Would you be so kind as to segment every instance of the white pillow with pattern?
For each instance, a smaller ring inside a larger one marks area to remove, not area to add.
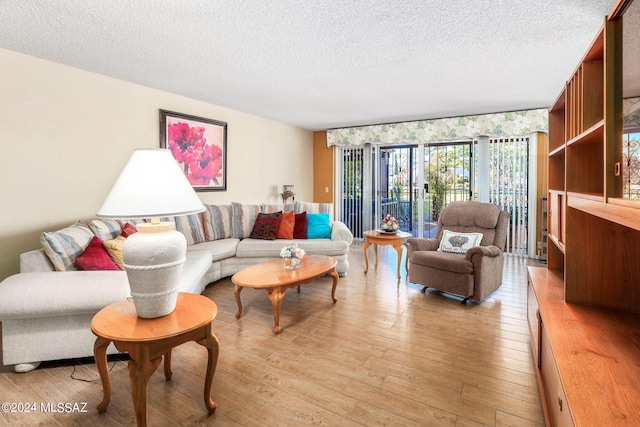
[[[448,230],[443,230],[443,235],[439,246],[438,251],[463,254],[467,252],[468,249],[479,246],[483,237],[483,233],[467,233],[455,232]]]

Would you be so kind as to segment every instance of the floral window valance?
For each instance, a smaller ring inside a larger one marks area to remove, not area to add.
[[[548,132],[548,113],[546,109],[529,110],[450,118],[426,120],[336,129],[327,130],[327,146],[357,146],[365,144],[397,145],[416,144],[470,138],[486,135],[492,137],[525,135],[535,132]]]

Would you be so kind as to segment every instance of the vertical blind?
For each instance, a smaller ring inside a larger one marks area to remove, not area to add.
[[[490,138],[489,143],[489,172],[490,176],[489,191],[489,202],[497,205],[510,214],[510,225],[507,240],[507,253],[520,256],[527,256],[528,222],[528,213],[529,137],[511,137],[509,138]]]
[[[342,158],[340,175],[342,178],[341,187],[338,192],[341,196],[338,201],[341,205],[338,218],[342,220],[352,232],[356,238],[362,238],[363,226],[363,208],[362,204],[363,200],[364,174],[364,149],[361,147],[342,147],[339,151]]]

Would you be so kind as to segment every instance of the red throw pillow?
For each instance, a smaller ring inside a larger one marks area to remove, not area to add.
[[[307,239],[307,224],[306,212],[299,213],[294,216],[295,222],[294,226],[293,239]]]
[[[282,213],[282,217],[279,229],[278,228],[277,237],[279,239],[284,239],[289,240],[293,239],[295,220],[294,211],[287,211]]]
[[[129,223],[127,223],[123,226],[122,230],[121,235],[126,238],[133,234],[137,232],[137,228],[133,225]]]
[[[281,221],[282,216],[282,212],[276,212],[267,214],[263,213],[259,213],[249,237],[254,239],[275,240],[276,238]]]
[[[90,243],[83,253],[76,260],[77,267],[82,270],[120,270],[118,266],[116,265],[107,252],[99,238],[94,236]]]

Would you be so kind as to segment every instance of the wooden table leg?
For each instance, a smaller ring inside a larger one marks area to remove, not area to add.
[[[236,314],[236,319],[240,318],[242,314],[242,306],[240,298],[240,294],[243,288],[241,286],[235,285],[234,288],[234,296],[238,307],[238,311]]]
[[[364,275],[365,274],[367,274],[368,270],[368,257],[367,250],[370,245],[369,241],[365,238],[365,242],[363,246],[363,252],[365,263]]]
[[[111,391],[109,373],[107,366],[106,350],[111,341],[101,337],[98,337],[94,344],[94,356],[103,388],[103,399],[97,407],[99,413],[105,412],[110,400]]]
[[[271,301],[273,309],[274,321],[274,328],[273,328],[275,335],[280,333],[279,319],[282,300],[287,292],[281,286],[277,286],[268,290],[269,298]]]
[[[204,390],[204,402],[210,415],[214,413],[217,405],[216,404],[211,397],[211,390],[213,378],[216,370],[219,353],[219,342],[213,331],[213,322],[205,327],[205,338],[197,341],[200,344],[206,347],[208,352],[208,360]]]
[[[162,361],[161,357],[151,360],[150,359],[149,349],[146,343],[141,343],[134,348],[130,353],[130,360],[128,364],[128,368],[132,395],[135,413],[138,426],[147,426],[147,411],[148,383],[150,378]]]
[[[402,250],[402,246],[400,243],[399,245],[395,245],[393,246],[397,254],[397,277],[399,281],[401,277],[400,271],[401,265]]]
[[[405,267],[407,274],[409,271],[409,249],[408,244],[405,243],[404,246],[406,246],[406,254],[405,263]]]
[[[171,366],[171,349],[170,349],[165,353],[164,358],[164,374],[167,381],[171,379],[172,375]]]
[[[333,279],[332,291],[331,292],[331,297],[334,303],[338,302],[337,301],[335,297],[335,292],[338,282],[339,277],[335,269],[335,268],[329,273]]]
[[[373,244],[374,248],[375,261],[374,268],[377,269],[378,265],[378,244],[375,243]]]

